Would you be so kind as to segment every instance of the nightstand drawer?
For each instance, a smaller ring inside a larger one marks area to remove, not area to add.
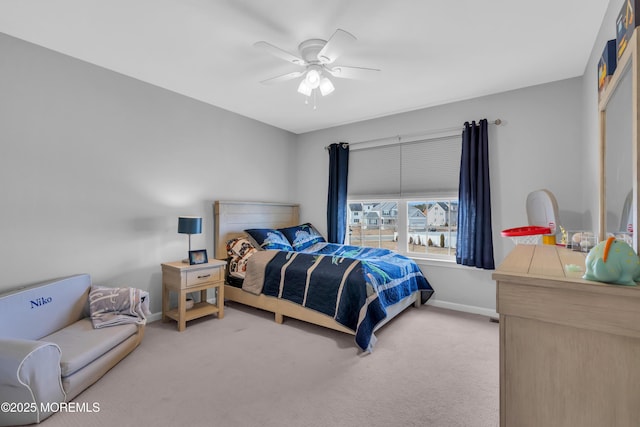
[[[209,268],[186,272],[186,281],[185,288],[193,287],[207,282],[218,281],[223,279],[222,273],[223,269],[219,267],[215,267],[213,268]]]

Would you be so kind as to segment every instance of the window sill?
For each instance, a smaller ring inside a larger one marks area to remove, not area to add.
[[[450,268],[460,268],[465,267],[456,263],[455,258],[427,258],[423,257],[407,256],[420,265],[441,267]]]

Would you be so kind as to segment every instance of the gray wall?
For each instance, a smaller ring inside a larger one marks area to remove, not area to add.
[[[293,149],[296,135],[4,35],[0,33],[0,135],[2,151],[0,158],[0,259],[2,274],[0,291],[51,278],[83,272],[92,274],[94,283],[110,286],[134,286],[151,291],[152,312],[160,312],[161,290],[160,263],[187,257],[188,236],[177,234],[177,216],[198,214],[204,218],[204,233],[192,237],[193,249],[205,248],[213,255],[212,202],[217,199],[290,201],[293,190],[288,168],[294,162]]]
[[[554,192],[559,204],[560,224],[568,229],[598,230],[599,128],[597,83],[597,65],[607,40],[615,38],[615,20],[625,0],[611,0],[582,77],[451,104],[311,133],[300,137],[298,164],[304,164],[304,169],[299,170],[298,192],[305,219],[320,224],[324,223],[326,191],[322,186],[326,179],[328,159],[313,167],[305,160],[317,155],[327,143],[342,141],[354,142],[392,135],[409,134],[452,127],[469,120],[484,118],[504,120],[504,125],[490,128],[491,172],[495,260],[499,264],[514,246],[510,241],[499,236],[500,230],[526,224],[525,199],[528,192],[544,187]],[[436,290],[434,303],[441,306],[488,314],[495,310],[495,285],[489,272],[442,263],[428,262],[421,265]]]
[[[324,146],[337,141],[355,142],[389,136],[441,130],[463,125],[464,121],[501,118],[503,125],[489,127],[493,232],[495,257],[497,265],[514,246],[513,241],[501,237],[500,230],[527,225],[525,202],[529,192],[545,188],[551,190],[558,200],[560,224],[570,229],[582,227],[581,174],[568,171],[568,166],[579,154],[582,146],[581,123],[581,78],[568,80],[507,92],[433,108],[425,109],[310,133],[300,136],[298,146],[298,159],[314,159],[322,155],[323,162],[297,161],[305,168],[298,171],[298,193],[304,219],[323,226],[326,222],[326,190],[328,159]],[[425,262],[420,265],[436,291],[434,302],[442,306],[489,314],[495,311],[495,284],[491,277],[491,272],[442,262]]]
[[[184,257],[188,239],[176,233],[177,215],[202,215],[205,221],[204,234],[193,237],[193,248],[205,248],[212,254],[212,202],[217,199],[295,201],[302,204],[301,217],[326,231],[327,144],[339,141],[351,142],[460,126],[467,120],[502,118],[504,125],[490,127],[492,197],[495,257],[499,264],[514,244],[499,235],[502,229],[526,224],[525,197],[531,191],[546,187],[555,193],[560,207],[560,223],[567,228],[594,228],[597,224],[597,115],[596,66],[605,41],[613,36],[613,22],[623,0],[613,0],[583,77],[542,85],[305,134],[298,136],[1,34],[0,37],[0,136],[1,140],[0,175],[0,255],[4,272],[0,291],[44,279],[81,272],[91,273],[96,283],[112,286],[131,285],[152,291],[152,311],[160,310],[160,262]],[[489,314],[495,310],[495,286],[490,272],[438,262],[424,262],[421,266],[437,291],[435,304]]]

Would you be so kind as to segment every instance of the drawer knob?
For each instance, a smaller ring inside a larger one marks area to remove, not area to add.
[[[211,276],[211,274],[207,274],[205,275],[196,276],[198,277],[198,279],[206,278]]]

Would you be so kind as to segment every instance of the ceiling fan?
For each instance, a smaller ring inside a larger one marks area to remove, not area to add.
[[[334,87],[328,76],[352,79],[364,78],[381,70],[378,69],[348,66],[333,66],[334,61],[356,41],[356,37],[344,30],[337,29],[329,40],[315,39],[306,40],[299,44],[298,49],[299,54],[295,55],[264,41],[255,42],[254,46],[262,49],[279,58],[305,68],[302,70],[289,73],[260,81],[264,84],[273,84],[295,79],[304,75],[298,88],[298,92],[308,97],[316,93],[316,88],[323,97],[334,91]]]

